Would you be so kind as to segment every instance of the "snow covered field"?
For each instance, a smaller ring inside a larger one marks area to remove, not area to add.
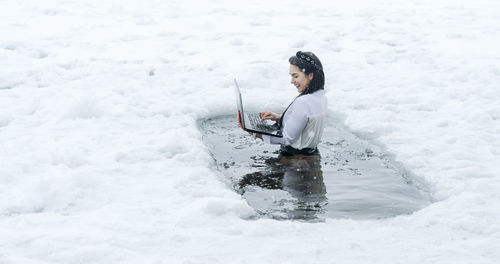
[[[109,1],[88,0],[0,1],[0,263],[410,263],[500,263],[500,2],[492,0],[376,1],[363,0],[319,1],[173,1],[147,0]],[[255,213],[240,196],[224,185],[197,128],[197,119],[235,112],[232,78],[237,77],[250,108],[281,110],[297,93],[289,83],[287,58],[299,50],[316,52],[325,67],[330,112],[328,117],[381,144],[431,189],[435,203],[411,215],[379,220],[330,219],[323,223],[248,219]]]

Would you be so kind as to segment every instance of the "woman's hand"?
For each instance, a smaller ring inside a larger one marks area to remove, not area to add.
[[[273,113],[274,112],[267,111],[263,111],[265,112],[259,112],[259,113],[261,120],[262,121],[268,119],[274,121],[278,121],[281,117],[281,115]]]

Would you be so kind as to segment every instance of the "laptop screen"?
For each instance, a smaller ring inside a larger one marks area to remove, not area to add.
[[[235,85],[236,99],[237,103],[237,107],[241,114],[241,120],[244,128],[245,128],[244,115],[242,100],[241,92],[240,92],[238,84],[236,80],[237,79],[234,79]]]

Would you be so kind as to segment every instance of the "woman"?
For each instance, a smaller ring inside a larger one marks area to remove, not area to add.
[[[299,94],[291,104],[286,109],[283,114],[278,114],[268,111],[260,112],[261,121],[268,119],[277,122],[284,137],[277,137],[259,134],[253,135],[268,143],[281,145],[280,152],[280,156],[305,155],[320,155],[317,146],[320,141],[323,132],[325,116],[327,109],[327,102],[324,87],[325,79],[322,65],[319,59],[311,52],[303,52],[299,51],[289,59],[290,67],[291,83],[296,87]],[[238,121],[241,128],[241,123],[238,115]]]

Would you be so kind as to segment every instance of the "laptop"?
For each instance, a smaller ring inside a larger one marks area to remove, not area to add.
[[[243,129],[250,132],[262,134],[279,137],[283,137],[277,123],[269,120],[264,120],[262,123],[259,113],[251,113],[249,114],[244,111],[242,102],[242,98],[238,83],[236,79],[234,79],[235,85],[236,97],[237,107],[241,114],[241,120],[243,127]]]

